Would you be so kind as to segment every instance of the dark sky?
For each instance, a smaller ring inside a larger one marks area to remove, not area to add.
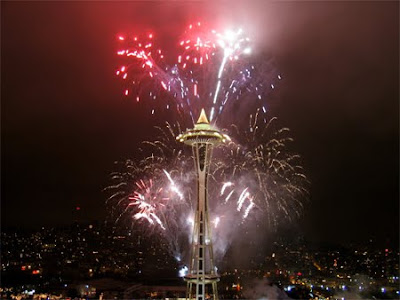
[[[395,1],[328,2],[324,1],[244,2],[209,4],[205,2],[109,2],[77,1],[63,2],[1,1],[1,172],[1,205],[2,225],[27,227],[72,222],[74,207],[80,206],[83,219],[103,219],[106,213],[104,205],[105,196],[101,191],[107,184],[114,161],[132,156],[141,141],[146,138],[155,122],[149,114],[143,115],[137,105],[123,97],[120,83],[114,74],[118,62],[115,54],[117,34],[152,29],[167,40],[176,38],[190,21],[199,19],[218,24],[243,24],[257,43],[256,49],[267,52],[274,58],[276,67],[283,76],[273,107],[282,124],[291,128],[295,141],[294,148],[301,154],[311,182],[311,198],[304,216],[298,223],[311,240],[337,242],[362,241],[372,236],[385,240],[398,241],[399,208],[399,4]]]

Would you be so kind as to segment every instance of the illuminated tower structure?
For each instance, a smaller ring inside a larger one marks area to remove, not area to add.
[[[177,140],[186,144],[192,146],[194,161],[197,174],[197,201],[192,238],[191,260],[189,266],[189,273],[183,278],[187,283],[187,299],[194,299],[194,293],[196,300],[205,300],[206,290],[206,286],[211,285],[213,298],[214,300],[218,299],[217,286],[219,279],[213,260],[213,252],[211,230],[209,219],[207,185],[213,146],[231,139],[228,136],[220,132],[210,124],[203,109],[198,120],[193,129],[189,129],[185,132],[177,136]],[[195,294],[193,290],[195,287]]]

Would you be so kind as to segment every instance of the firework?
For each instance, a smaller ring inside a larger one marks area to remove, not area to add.
[[[209,31],[203,29],[200,21],[194,24],[190,24],[179,44],[181,52],[178,55],[178,59],[177,63],[180,65],[182,69],[191,69],[196,68],[198,64],[201,66],[209,61],[215,54],[217,46],[213,32]]]
[[[251,61],[251,53],[250,40],[241,29],[217,31],[197,22],[188,26],[183,35],[176,43],[176,50],[167,58],[157,43],[157,39],[154,34],[118,36],[118,41],[121,45],[117,53],[122,61],[121,65],[116,71],[116,75],[122,78],[125,87],[123,92],[125,96],[147,105],[152,115],[163,109],[168,110],[174,119],[178,117],[180,121],[189,126],[195,122],[193,116],[197,116],[202,108],[206,108],[211,121],[215,123],[220,115],[230,107],[246,100],[246,107],[259,107],[266,115],[267,106],[263,98],[269,85],[271,90],[282,77],[278,74],[273,75],[265,73],[265,57],[258,61]],[[229,123],[229,112],[226,121],[218,120],[223,125]],[[190,123],[187,123],[187,116],[190,116]],[[259,71],[254,65],[261,66]]]
[[[163,237],[167,244],[172,255],[177,258],[182,256],[183,251],[183,246],[187,241],[187,236],[186,231],[190,230],[189,225],[185,225],[184,220],[191,208],[191,201],[190,194],[185,190],[181,191],[181,183],[183,187],[185,182],[191,178],[182,173],[180,169],[171,169],[169,173],[165,168],[170,166],[167,157],[152,155],[144,159],[137,164],[130,160],[120,163],[116,163],[120,170],[111,174],[111,178],[114,183],[105,189],[111,193],[107,201],[107,203],[114,214],[114,218],[118,223],[121,218],[130,218],[134,224],[143,230],[144,234],[148,236],[157,235]],[[152,147],[159,143],[151,143]],[[160,145],[157,149],[163,149]]]
[[[280,220],[293,219],[299,216],[303,209],[303,202],[307,195],[308,182],[301,165],[300,156],[287,151],[292,140],[288,128],[277,128],[277,118],[272,118],[265,124],[259,121],[259,112],[249,117],[249,125],[244,131],[232,124],[229,132],[233,142],[221,148],[217,158],[213,175],[214,180],[225,182],[219,194],[224,197],[223,204],[230,204],[230,199],[236,197],[237,211],[243,212],[243,218],[246,218],[253,209],[264,212],[270,227],[275,227]],[[236,182],[235,186],[232,182]]]
[[[153,191],[153,184],[150,178],[148,185],[142,180],[135,183],[139,190],[134,191],[133,195],[129,197],[130,202],[128,206],[135,206],[140,210],[134,214],[134,219],[146,219],[150,224],[154,224],[154,220],[158,223],[163,230],[165,230],[163,223],[157,215],[157,205],[165,206],[166,205],[161,203],[169,200],[169,198],[162,195],[163,188],[161,187]]]
[[[233,140],[215,149],[211,167],[208,189],[215,242],[216,257],[220,259],[242,228],[247,232],[255,224],[269,230],[275,229],[280,222],[294,219],[300,215],[307,195],[307,179],[301,166],[300,157],[288,150],[291,140],[289,129],[277,127],[277,118],[269,118],[266,96],[282,77],[265,66],[270,62],[264,58],[252,58],[251,41],[241,29],[214,30],[198,22],[188,26],[176,43],[176,51],[165,56],[153,33],[119,36],[118,40],[121,46],[117,53],[123,63],[115,73],[124,81],[124,95],[147,106],[152,115],[162,110],[169,110],[168,116],[175,121],[158,128],[160,134],[156,139],[144,142],[140,151],[144,158],[135,162],[128,160],[120,164],[120,170],[111,175],[113,183],[106,189],[112,193],[107,201],[116,215],[115,219],[119,221],[124,216],[129,218],[149,236],[155,234],[163,237],[168,244],[172,255],[180,261],[183,257],[193,229],[193,200],[196,195],[192,187],[195,181],[192,152],[176,140],[183,128],[192,126],[201,109],[205,108],[214,126],[219,126]],[[249,113],[255,111],[250,116],[248,126],[243,126],[242,122]]]

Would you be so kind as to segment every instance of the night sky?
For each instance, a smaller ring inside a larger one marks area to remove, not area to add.
[[[75,206],[80,206],[82,220],[100,220],[106,217],[105,194],[101,191],[107,185],[114,161],[132,157],[141,141],[154,134],[153,125],[161,122],[124,96],[120,80],[114,75],[118,65],[116,36],[121,33],[152,29],[167,42],[175,39],[191,21],[203,20],[215,24],[242,24],[254,38],[257,49],[270,55],[283,78],[273,98],[271,108],[282,125],[290,127],[295,140],[293,148],[302,155],[305,168],[311,182],[310,199],[304,215],[295,225],[311,240],[345,243],[352,241],[363,241],[374,235],[378,240],[399,242],[399,3],[395,1],[327,2],[323,1],[245,2],[210,4],[203,2],[94,2],[90,1],[58,2],[2,2],[1,7],[1,179],[1,225],[28,228],[44,225],[67,224],[73,222]]]

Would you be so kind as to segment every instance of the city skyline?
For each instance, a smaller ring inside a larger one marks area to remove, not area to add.
[[[114,161],[133,157],[142,140],[155,134],[153,126],[163,124],[163,119],[144,114],[144,109],[122,95],[121,86],[114,74],[117,67],[115,37],[136,27],[161,30],[166,39],[172,36],[175,29],[196,17],[203,19],[215,18],[220,22],[243,22],[257,39],[259,51],[273,58],[275,66],[282,75],[282,83],[271,96],[270,109],[282,126],[289,126],[294,138],[293,149],[300,154],[310,182],[310,198],[303,215],[292,226],[306,233],[312,240],[344,243],[365,240],[371,236],[397,244],[399,239],[398,168],[399,54],[398,3],[308,2],[255,3],[244,12],[239,2],[228,15],[224,3],[204,8],[199,2],[190,5],[166,3],[95,3],[91,2],[43,3],[2,2],[2,226],[30,227],[73,223],[78,206],[82,220],[103,220],[106,216],[105,195],[102,191],[108,184]],[[174,21],[169,18],[171,14],[178,15]]]
[[[157,297],[168,291],[184,296],[185,292],[184,282],[177,271],[181,266],[167,251],[168,246],[161,240],[149,238],[133,228],[95,222],[86,224],[77,224],[61,228],[45,228],[29,233],[11,231],[1,233],[2,245],[1,262],[2,278],[1,295],[21,294],[26,296],[33,293],[70,296],[77,294],[87,295],[91,298],[102,295],[107,299],[114,297],[128,299],[132,298]],[[255,299],[267,295],[275,299],[306,299],[309,294],[325,299],[353,299],[358,298],[397,299],[399,294],[399,255],[398,248],[386,248],[379,244],[371,247],[370,242],[351,246],[347,248],[330,246],[313,245],[299,237],[291,238],[284,236],[277,236],[273,243],[261,250],[254,242],[250,241],[251,248],[257,248],[248,259],[243,259],[243,247],[238,251],[229,251],[225,257],[216,261],[222,276],[219,285],[220,296],[231,299],[235,297]]]

